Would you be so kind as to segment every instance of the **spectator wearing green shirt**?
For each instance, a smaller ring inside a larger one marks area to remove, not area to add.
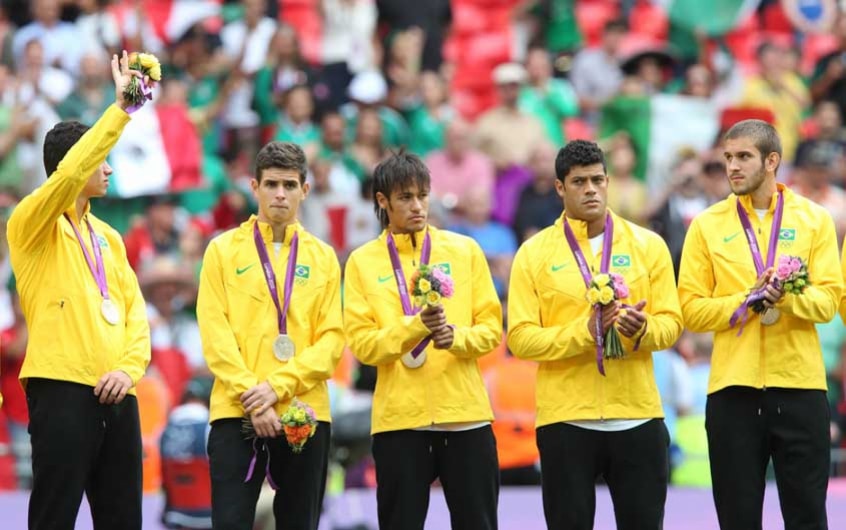
[[[304,149],[309,157],[313,156],[316,152],[316,145],[320,139],[320,130],[312,120],[314,109],[314,103],[309,87],[305,85],[300,85],[290,88],[283,97],[283,110],[279,117],[274,138],[277,141],[296,143]]]
[[[545,49],[536,47],[529,50],[526,60],[526,69],[528,76],[528,83],[521,87],[518,99],[518,107],[525,112],[534,116],[541,122],[548,138],[554,145],[561,146],[566,142],[563,126],[566,118],[579,115],[578,97],[569,83],[565,80],[553,78],[552,65],[549,54]]]
[[[422,157],[434,151],[442,149],[445,143],[444,135],[446,127],[456,114],[448,102],[448,95],[444,81],[437,72],[425,71],[420,74],[420,102],[411,109],[407,114],[411,137],[410,150]]]
[[[348,92],[350,103],[343,105],[340,112],[346,121],[347,129],[347,138],[351,140],[355,137],[358,115],[361,110],[371,108],[376,110],[382,123],[383,143],[386,147],[393,148],[410,145],[410,133],[407,124],[401,115],[383,103],[388,95],[388,86],[383,76],[378,71],[370,70],[357,74],[349,85]]]
[[[107,65],[100,56],[93,54],[87,54],[80,60],[80,74],[77,87],[72,93],[57,106],[56,110],[62,120],[75,120],[91,127],[114,100],[114,90],[113,85],[107,75]]]

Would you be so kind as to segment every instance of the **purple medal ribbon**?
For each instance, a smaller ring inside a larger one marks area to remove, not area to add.
[[[775,258],[782,221],[784,201],[783,192],[779,190],[773,218],[767,253],[766,264],[762,261],[762,255],[752,226],[748,215],[738,198],[736,205],[739,218],[743,227],[743,231],[748,243],[758,277],[762,275],[766,269],[772,267],[775,262]],[[748,318],[748,308],[754,303],[763,299],[766,285],[760,288],[750,292],[742,304],[735,310],[730,319],[730,326],[734,327],[736,323],[740,321],[737,337],[741,335],[744,326]]]
[[[284,288],[284,306],[280,306],[276,278],[273,268],[266,249],[265,244],[258,226],[258,220],[254,225],[254,240],[262,266],[267,286],[277,311],[277,315],[278,329],[280,334],[287,334],[287,314],[289,309],[295,274],[296,261],[298,252],[298,234],[295,232],[291,239]]]
[[[563,225],[565,237],[577,263],[587,289],[589,289],[592,277],[591,271],[587,264],[585,257],[579,246],[578,242],[565,215]],[[606,214],[600,273],[607,274],[609,269],[613,237],[613,220],[610,214]],[[604,345],[604,336],[602,332],[601,304],[595,304],[596,317],[594,324],[596,348],[596,362],[600,374],[605,375],[603,359]]]
[[[258,450],[257,443],[259,443],[259,439],[254,437],[252,444],[253,452],[253,456],[250,462],[248,471],[244,483],[246,483],[250,481],[253,475],[257,461]],[[267,453],[267,459],[265,469],[265,474],[269,484],[274,491],[278,489],[278,488],[272,477],[270,470],[270,453],[266,443],[262,440],[262,448],[261,450]]]
[[[90,221],[86,218],[85,220],[89,230],[90,239],[94,255],[94,260],[91,256],[78,229],[66,212],[65,217],[72,227],[83,253],[89,269],[95,280],[103,300],[110,300],[107,282],[100,245]]]
[[[139,84],[141,90],[142,98],[141,102],[129,106],[126,110],[127,114],[132,114],[138,110],[148,101],[152,99],[152,88],[147,85],[144,80],[140,78],[136,78]]]
[[[395,279],[399,293],[404,315],[411,316],[419,312],[422,308],[414,308],[412,305],[401,263],[398,251],[392,234],[388,231],[387,238],[387,245]],[[428,265],[430,259],[431,249],[431,242],[428,230],[425,235],[421,253],[421,264]],[[431,334],[420,342],[411,352],[412,357],[416,359],[422,352],[431,340]]]

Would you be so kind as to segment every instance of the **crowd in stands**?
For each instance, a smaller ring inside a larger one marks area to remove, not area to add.
[[[0,0],[0,235],[16,202],[46,179],[40,150],[46,133],[59,120],[78,120],[90,126],[114,99],[107,60],[117,50],[149,50],[163,61],[163,79],[154,102],[136,114],[109,159],[115,171],[107,198],[92,204],[94,212],[124,234],[128,257],[144,291],[152,335],[152,364],[138,388],[145,448],[145,491],[157,492],[162,484],[160,438],[170,414],[196,382],[208,378],[194,308],[203,253],[210,238],[245,221],[256,208],[249,187],[255,153],[268,140],[294,141],[308,153],[311,190],[301,209],[303,226],[335,248],[342,263],[350,251],[380,232],[370,193],[372,168],[390,152],[404,147],[424,158],[432,177],[431,223],[475,238],[486,254],[499,296],[506,301],[511,263],[519,244],[560,216],[563,205],[554,188],[554,155],[566,141],[579,138],[598,140],[608,159],[610,209],[664,236],[677,268],[687,227],[693,217],[729,193],[718,135],[737,120],[754,116],[774,123],[785,145],[779,179],[831,211],[841,242],[846,232],[846,15],[828,12],[819,27],[803,28],[778,0],[739,1],[723,27],[703,27],[695,20],[665,11],[667,2],[640,0]],[[708,485],[704,415],[711,337],[685,333],[674,349],[655,353],[655,368],[673,441],[674,484]],[[503,484],[538,484],[534,429],[534,364],[511,358],[504,345],[481,360],[494,410]],[[4,240],[0,244],[0,388],[6,400],[0,414],[0,490],[29,487],[26,398],[16,378],[28,343]],[[337,413],[332,488],[374,485],[367,430],[361,428],[375,374],[346,354],[333,383],[333,413]],[[819,328],[828,375],[833,449],[846,442],[846,399],[844,395],[846,328],[838,317]],[[836,460],[831,473],[846,475],[846,459]]]

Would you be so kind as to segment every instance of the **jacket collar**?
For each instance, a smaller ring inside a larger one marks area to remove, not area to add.
[[[414,233],[414,237],[412,241],[412,234],[392,234],[397,248],[400,253],[422,249],[423,242],[427,231],[429,232],[430,238],[434,238],[438,230],[428,224],[425,228]],[[387,243],[388,229],[383,230],[378,239],[385,244]]]
[[[256,215],[252,215],[249,219],[240,225],[240,229],[246,233],[252,239],[253,224],[257,223],[262,237],[266,244],[273,242],[273,234],[271,226],[267,223],[259,221],[258,220]],[[299,221],[295,221],[287,226],[283,243],[285,246],[289,246],[292,238],[295,233],[304,231]]]
[[[587,233],[587,222],[582,220],[575,219],[567,217],[567,220],[577,240],[581,242],[589,240]],[[623,223],[623,219],[618,216],[609,208],[605,209],[611,217],[614,223],[614,231],[612,243],[620,241]],[[559,218],[555,221],[554,225],[563,237],[563,223],[567,212],[563,212]]]
[[[777,191],[772,195],[768,209],[769,212],[774,211],[776,204],[776,198],[778,191],[782,191],[784,196],[785,204],[794,193],[788,187],[781,183],[776,183]],[[743,206],[747,213],[753,212],[754,208],[752,204],[751,195],[743,195],[739,196],[732,194],[731,196]]]

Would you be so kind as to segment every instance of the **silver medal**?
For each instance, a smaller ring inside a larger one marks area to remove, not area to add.
[[[119,323],[120,319],[118,308],[112,300],[108,299],[104,299],[101,305],[101,313],[104,319],[111,325],[116,325]]]
[[[761,315],[761,323],[766,326],[770,326],[774,324],[779,320],[780,316],[780,310],[776,308],[772,307],[766,309]]]
[[[292,339],[286,334],[279,334],[273,342],[273,349],[275,357],[280,361],[289,361],[295,355],[295,345]]]
[[[401,358],[402,364],[408,368],[414,369],[418,368],[424,364],[426,360],[426,350],[423,350],[415,359],[410,352],[403,355]]]

